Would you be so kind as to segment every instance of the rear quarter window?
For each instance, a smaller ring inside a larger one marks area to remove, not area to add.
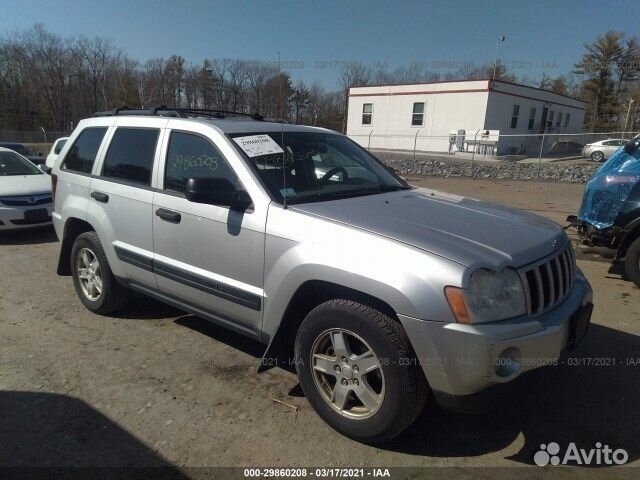
[[[72,146],[68,151],[63,164],[62,169],[67,171],[90,174],[100,146],[107,130],[107,127],[89,127],[82,131]]]

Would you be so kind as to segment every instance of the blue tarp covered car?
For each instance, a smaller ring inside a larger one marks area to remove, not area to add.
[[[640,135],[638,135],[621,148],[597,170],[587,183],[579,211],[577,216],[571,216],[567,219],[576,227],[583,242],[588,245],[613,251],[614,264],[624,261],[627,276],[640,287]]]

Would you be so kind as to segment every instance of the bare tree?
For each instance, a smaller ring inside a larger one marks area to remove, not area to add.
[[[291,97],[291,101],[293,105],[295,113],[295,123],[297,124],[301,123],[301,115],[305,109],[306,110],[309,105],[310,99],[310,91],[302,80],[299,80],[293,90]]]
[[[40,129],[67,130],[73,124],[94,112],[124,105],[146,107],[165,105],[253,112],[300,123],[311,123],[345,132],[349,89],[355,85],[420,83],[447,80],[487,79],[493,76],[493,65],[466,65],[454,71],[429,71],[417,62],[390,71],[386,64],[375,70],[370,70],[360,63],[350,61],[338,75],[339,92],[327,92],[317,82],[309,86],[300,80],[293,88],[290,73],[269,62],[223,58],[205,59],[200,64],[190,64],[178,54],[137,63],[108,38],[79,36],[66,38],[48,32],[43,25],[37,24],[30,28],[0,36],[0,129]],[[640,102],[640,39],[615,32],[607,32],[585,46],[586,52],[576,65],[576,75],[544,76],[540,79],[521,78],[524,83],[583,99],[588,102],[589,118],[594,126],[620,125],[629,115],[629,123],[635,126]],[[516,82],[516,77],[501,64],[496,67],[496,78]]]
[[[83,90],[89,94],[89,110],[94,112],[106,109],[109,100],[106,93],[107,87],[106,82],[108,71],[112,70],[117,64],[117,52],[111,40],[99,37],[89,38],[81,36],[76,39],[69,41],[69,49],[74,65],[74,74],[77,82],[82,86]]]
[[[254,112],[262,112],[262,100],[265,88],[269,80],[275,77],[278,71],[276,66],[264,62],[256,61],[251,61],[247,63],[247,79],[249,87],[251,91],[250,110]]]
[[[349,90],[354,86],[363,85],[367,85],[370,80],[370,73],[364,65],[356,62],[351,62],[343,68],[340,75],[339,84],[341,86],[343,95],[344,117],[342,128],[342,132],[346,134],[346,119],[347,115]]]

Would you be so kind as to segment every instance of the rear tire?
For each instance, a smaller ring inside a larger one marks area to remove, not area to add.
[[[625,268],[627,276],[640,288],[640,236],[631,244],[627,251],[625,259]]]
[[[112,273],[99,237],[95,232],[91,231],[79,235],[74,242],[71,253],[71,270],[74,284],[77,294],[86,308],[97,314],[106,315],[122,308],[130,298],[130,290],[119,284]]]
[[[422,411],[428,392],[428,386],[405,332],[399,323],[378,310],[351,300],[338,299],[325,302],[311,311],[302,323],[296,337],[295,348],[295,362],[300,383],[306,397],[319,416],[334,429],[346,436],[367,443],[378,443],[390,440],[404,431]],[[339,346],[344,338],[344,348]]]

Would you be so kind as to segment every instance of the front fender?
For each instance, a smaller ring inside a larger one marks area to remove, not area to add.
[[[287,212],[287,232],[297,232],[297,238],[288,238],[282,235],[267,234],[265,252],[265,307],[263,321],[263,332],[270,337],[276,331],[290,301],[300,286],[309,281],[323,281],[347,287],[374,297],[389,305],[395,313],[434,321],[451,322],[455,321],[444,296],[444,287],[448,285],[461,286],[466,268],[460,264],[381,236],[354,228],[335,224],[294,212]],[[269,222],[284,214],[279,209],[276,215],[270,214]]]

